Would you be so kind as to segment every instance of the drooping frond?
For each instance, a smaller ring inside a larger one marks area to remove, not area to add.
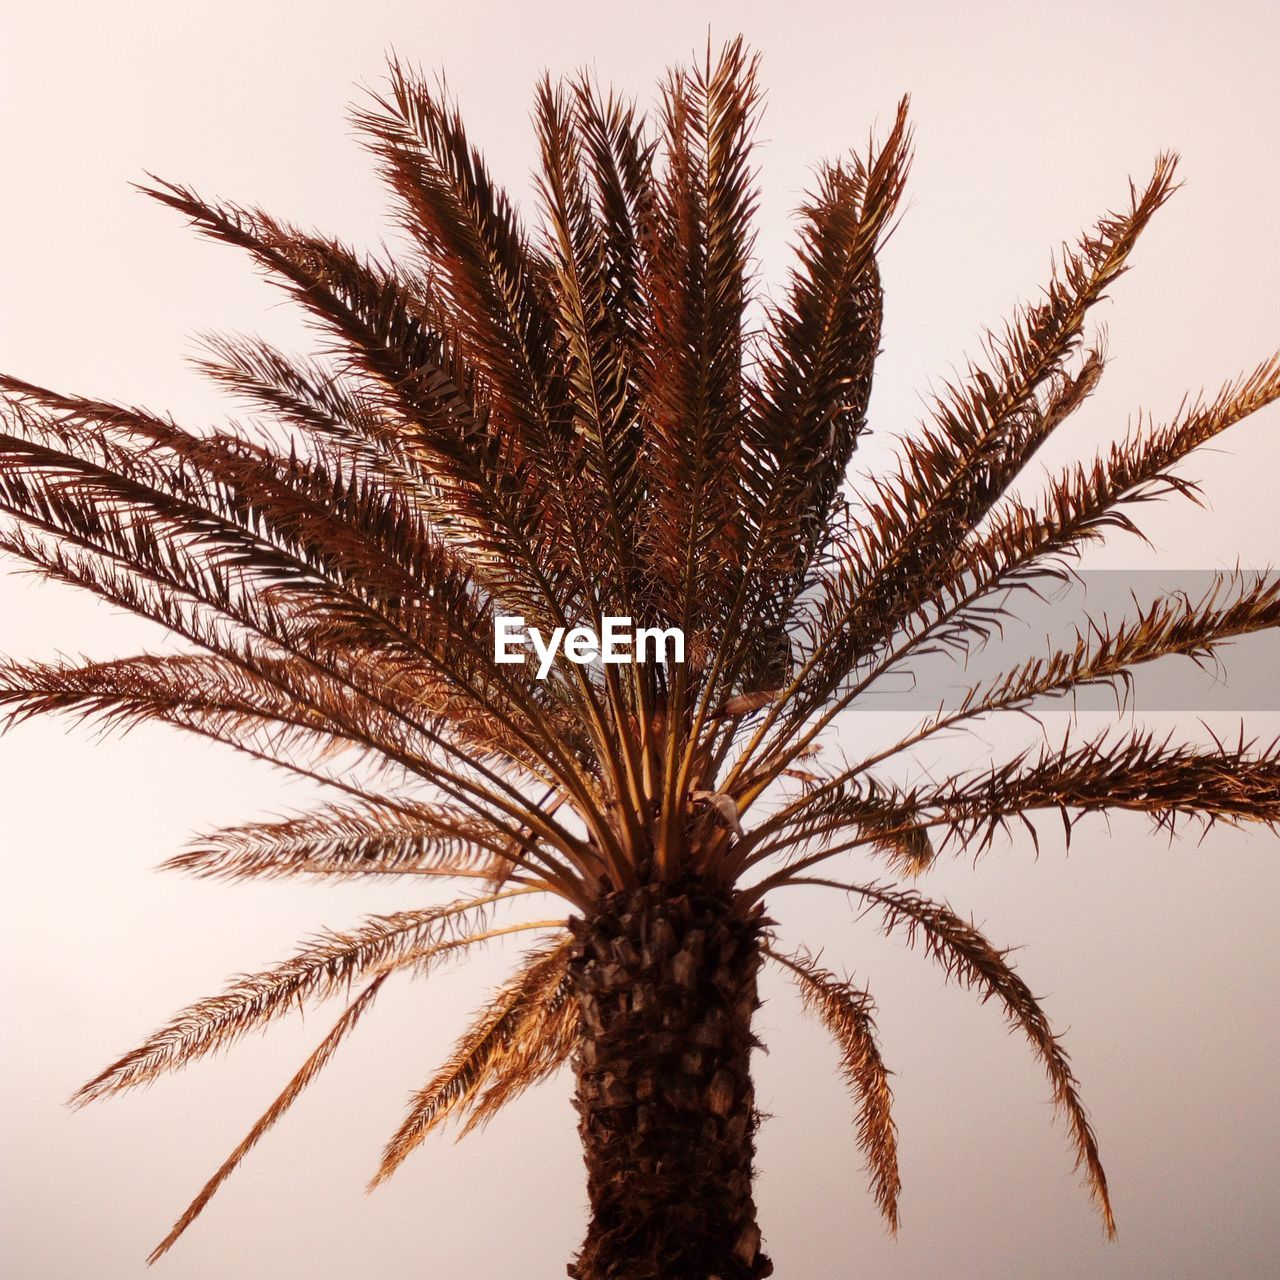
[[[350,1004],[329,1032],[281,1092],[197,1195],[175,1223],[169,1233],[148,1256],[148,1264],[153,1264],[166,1254],[204,1209],[223,1184],[268,1131],[281,1119],[302,1093],[328,1064],[341,1043],[352,1031],[371,1006],[380,988],[388,975],[384,973],[375,978]]]
[[[406,1118],[385,1149],[380,1167],[370,1185],[375,1186],[390,1176],[431,1131],[477,1102],[486,1116],[545,1071],[557,1064],[568,1045],[568,1026],[556,1016],[569,1000],[564,985],[573,939],[566,935],[529,954],[516,975],[499,989],[441,1068],[412,1099]]]
[[[329,998],[349,989],[352,983],[411,962],[421,969],[431,957],[454,954],[483,934],[485,907],[532,890],[510,889],[501,894],[478,896],[445,906],[372,917],[349,933],[324,932],[279,966],[235,979],[222,994],[201,1000],[182,1011],[133,1050],[116,1061],[83,1086],[72,1099],[79,1106],[141,1085],[233,1043],[248,1032],[262,1027],[308,1001]]]
[[[784,955],[770,950],[771,957],[790,972],[800,989],[805,1005],[819,1016],[841,1050],[841,1071],[858,1107],[857,1137],[871,1173],[871,1189],[891,1232],[898,1231],[898,1197],[901,1185],[898,1167],[896,1129],[891,1112],[891,1094],[887,1072],[877,1043],[873,1018],[874,1006],[868,994],[816,965],[808,955]]]
[[[579,1013],[571,978],[567,974],[550,996],[531,1004],[508,1048],[494,1057],[487,1069],[487,1084],[481,1093],[472,1096],[466,1118],[459,1130],[459,1139],[488,1123],[500,1110],[536,1084],[551,1076],[568,1061],[579,1040]]]
[[[1101,1214],[1108,1236],[1116,1234],[1106,1179],[1099,1157],[1096,1140],[1078,1093],[1078,1083],[1064,1049],[1035,997],[1008,961],[1008,952],[997,949],[972,925],[943,905],[915,893],[874,885],[850,885],[817,881],[856,894],[880,914],[885,934],[903,933],[909,946],[919,945],[941,965],[948,978],[997,1002],[1010,1026],[1023,1032],[1048,1074],[1056,1107],[1068,1126],[1078,1162]]]

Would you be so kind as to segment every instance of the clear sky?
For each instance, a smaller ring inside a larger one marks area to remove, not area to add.
[[[762,131],[760,269],[766,284],[783,279],[788,222],[814,161],[863,141],[911,91],[918,152],[907,216],[885,257],[888,318],[871,419],[878,434],[910,427],[924,391],[1044,279],[1051,248],[1127,197],[1161,147],[1181,150],[1186,186],[1153,224],[1105,313],[1114,361],[1101,390],[1053,456],[1089,453],[1142,406],[1166,416],[1186,390],[1215,386],[1280,343],[1275,6],[1263,3],[1004,4],[437,4],[427,0],[7,5],[0,27],[0,367],[32,380],[211,421],[223,408],[185,363],[201,330],[252,330],[296,343],[297,319],[231,250],[206,244],[128,187],[146,169],[372,245],[395,234],[345,113],[360,84],[377,85],[385,50],[445,71],[494,169],[525,197],[533,155],[529,108],[536,76],[586,65],[645,100],[664,65],[740,29],[763,54],[769,104]],[[1027,839],[941,868],[925,885],[1019,951],[1019,968],[1067,1036],[1112,1182],[1121,1240],[1107,1245],[1076,1178],[1039,1069],[997,1017],[830,896],[798,892],[772,914],[872,988],[895,1085],[905,1187],[901,1238],[887,1240],[873,1213],[831,1047],[780,980],[768,980],[758,1028],[772,1051],[759,1059],[761,1221],[780,1277],[962,1280],[1126,1278],[1261,1280],[1280,1257],[1279,839],[1221,830],[1170,846],[1139,821],[1082,824],[1068,856],[1049,822],[1038,861]],[[4,869],[3,1240],[0,1271],[16,1280],[125,1280],[321,1034],[324,1017],[288,1026],[138,1095],[72,1116],[61,1104],[75,1086],[185,1001],[284,953],[307,932],[406,904],[403,890],[194,884],[150,871],[195,831],[304,805],[303,788],[173,734],[151,729],[105,743],[51,721],[0,739],[0,864]],[[372,1198],[361,1191],[409,1093],[436,1065],[504,961],[500,955],[394,991],[293,1114],[249,1160],[156,1274],[184,1279],[557,1276],[582,1235],[584,1194],[566,1077],[525,1098],[460,1148],[436,1138]],[[1207,510],[1180,503],[1142,515],[1160,558],[1122,541],[1091,565],[1199,569],[1280,561],[1280,414],[1273,406],[1187,468],[1206,485]],[[152,641],[151,632],[68,593],[12,575],[0,565],[0,654],[127,653]],[[1250,719],[1265,739],[1280,731],[1274,710]],[[850,740],[879,730],[867,717],[849,722]],[[990,736],[965,748],[971,758],[1000,747]]]

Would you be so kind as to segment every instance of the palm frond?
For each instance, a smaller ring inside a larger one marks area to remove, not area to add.
[[[881,480],[854,537],[858,549],[850,582],[838,576],[828,580],[823,607],[829,616],[818,629],[805,665],[815,702],[832,693],[857,658],[889,637],[900,624],[932,599],[960,540],[976,528],[1046,438],[1092,389],[1102,365],[1099,352],[1088,352],[1077,372],[1068,371],[1088,314],[1120,275],[1140,233],[1174,189],[1174,158],[1161,156],[1145,189],[1132,188],[1129,209],[1108,215],[1072,249],[1065,250],[1040,303],[1022,310],[999,334],[988,335],[988,368],[971,363],[965,383],[947,386],[935,403],[934,422],[900,442],[901,461],[891,478]]]
[[[369,642],[388,652],[430,653],[444,637],[484,623],[465,575],[433,550],[423,531],[394,500],[389,508],[369,489],[307,469],[294,458],[273,464],[260,450],[232,437],[197,438],[145,412],[57,394],[6,379],[4,390],[44,412],[12,414],[18,433],[0,436],[5,486],[0,498],[7,512],[110,553],[141,521],[153,527],[157,552],[193,548],[211,565],[231,567],[283,600],[294,596],[340,620],[363,622]],[[414,607],[411,612],[396,605],[407,597]]]
[[[1141,812],[1172,834],[1180,821],[1280,826],[1280,739],[1265,745],[1245,739],[1243,729],[1235,746],[1216,740],[1213,749],[1173,743],[1172,734],[1160,741],[1149,730],[1117,735],[1106,732],[1079,745],[1067,738],[1059,748],[1044,748],[1034,758],[1029,751],[985,771],[907,788],[884,784],[872,777],[841,774],[753,829],[738,851],[738,865],[745,868],[786,853],[788,862],[753,888],[753,894],[793,881],[799,873],[853,848],[874,845],[888,849],[893,861],[900,843],[921,840],[920,832],[933,827],[942,841],[930,857],[949,845],[962,846],[977,857],[1016,822],[1039,841],[1028,815],[1041,810],[1059,813],[1069,842],[1073,825],[1086,814],[1113,811]],[[802,856],[804,847],[838,833],[847,836]]]
[[[148,1265],[153,1264],[166,1254],[197,1218],[220,1188],[262,1138],[294,1104],[302,1093],[328,1064],[343,1040],[349,1035],[370,1007],[388,974],[377,977],[352,1001],[329,1032],[281,1092],[197,1195],[178,1219],[168,1234],[147,1257]]]
[[[819,713],[799,698],[810,663],[775,700],[776,705],[756,732],[729,777],[747,774],[752,795],[759,793],[815,742],[821,732],[860,695],[906,660],[941,648],[962,655],[976,643],[986,642],[1003,613],[998,593],[1021,586],[1036,590],[1065,575],[1064,563],[1077,556],[1084,545],[1114,528],[1138,532],[1123,506],[1155,500],[1173,492],[1194,495],[1196,487],[1172,470],[1187,456],[1225,430],[1280,399],[1280,358],[1278,354],[1223,388],[1210,400],[1200,399],[1161,429],[1135,432],[1088,467],[1080,467],[1055,481],[1046,500],[1036,505],[1006,499],[981,537],[957,543],[952,571],[933,612],[918,614]],[[844,580],[839,590],[850,600],[858,599],[859,559],[852,552],[832,571]],[[841,614],[836,609],[813,632],[835,634]]]
[[[652,317],[643,283],[649,269],[647,263],[653,240],[653,217],[656,202],[654,160],[657,143],[634,106],[611,93],[603,93],[590,75],[584,74],[572,81],[573,120],[582,162],[588,176],[609,290],[610,312],[638,362],[640,349],[651,333]]]
[[[723,617],[741,543],[735,472],[739,455],[737,422],[743,405],[744,314],[750,294],[749,268],[756,197],[749,153],[759,113],[757,61],[737,39],[726,45],[718,60],[693,69],[673,68],[663,86],[660,114],[661,168],[651,215],[645,281],[653,316],[653,334],[645,349],[646,490],[649,509],[643,552],[653,578],[655,615],[695,636]]]
[[[474,814],[454,807],[403,803],[394,810],[370,806],[334,806],[273,821],[226,828],[196,841],[188,849],[165,862],[162,867],[206,878],[232,881],[305,875],[338,876],[389,874],[490,878],[498,867],[506,868],[514,860],[505,853],[506,838],[502,828],[481,823]]]
[[[782,592],[776,622],[789,615],[790,598],[828,532],[834,501],[857,441],[866,430],[873,367],[879,348],[883,299],[876,258],[893,224],[911,164],[911,137],[904,98],[886,140],[867,154],[822,168],[817,188],[801,209],[798,257],[784,302],[773,310],[761,340],[760,366],[752,385],[753,404],[746,422],[750,452],[745,483],[760,558],[789,553],[799,561],[780,565],[751,586],[762,596],[758,607],[768,606],[778,568],[794,583]]]
[[[78,424],[31,415],[23,402],[33,400],[47,410],[60,405],[69,417],[111,422],[106,408],[14,383],[9,389],[21,398],[10,409],[23,434],[0,433],[0,509],[78,552],[50,557],[37,542],[6,538],[5,546],[37,561],[46,572],[79,581],[203,644],[190,626],[175,625],[176,600],[186,599],[254,633],[265,642],[303,660],[312,677],[338,682],[378,709],[409,724],[437,750],[479,773],[521,811],[522,797],[471,753],[465,756],[438,723],[427,722],[387,698],[405,672],[424,665],[468,700],[475,728],[489,715],[524,746],[514,753],[521,764],[560,740],[543,736],[541,749],[527,727],[500,702],[512,688],[502,680],[499,698],[489,697],[466,678],[467,665],[492,668],[492,657],[473,630],[468,588],[443,561],[436,562],[437,575],[425,572],[418,590],[427,592],[427,630],[331,578],[306,546],[296,545],[289,529],[260,531],[260,514],[216,478],[202,477],[181,465],[190,459],[178,450],[178,468],[167,468],[153,451],[182,434],[134,411],[119,411],[129,431],[148,432],[149,449],[130,448]],[[561,755],[542,761],[590,806],[578,765]],[[399,763],[455,790],[459,779],[415,754],[396,755]],[[361,679],[362,652],[377,653],[378,680]],[[158,588],[150,602],[130,579],[149,578]],[[84,448],[87,458],[45,443],[49,437]],[[434,648],[444,640],[456,651],[456,662]],[[525,699],[518,709],[520,717],[539,716]],[[126,579],[111,569],[111,561],[129,567]]]
[[[371,917],[348,933],[324,932],[286,961],[263,972],[240,976],[221,994],[194,1003],[84,1085],[71,1100],[76,1107],[139,1086],[230,1045],[250,1031],[262,1027],[310,1001],[329,998],[349,989],[352,983],[411,961],[421,969],[429,957],[455,954],[484,932],[484,912],[492,904],[534,891],[518,887],[499,894],[478,896],[444,906]]]
[[[196,368],[223,390],[255,411],[255,426],[267,422],[266,434],[277,433],[282,426],[288,434],[290,447],[334,461],[337,468],[354,471],[387,487],[419,518],[428,522],[443,513],[438,485],[413,423],[386,405],[386,395],[377,382],[339,360],[287,353],[260,339],[214,334],[202,337],[203,353],[193,361]],[[449,534],[447,520],[432,529],[443,538]]]
[[[405,421],[404,437],[432,479],[438,506],[436,522],[472,548],[475,570],[516,609],[540,619],[556,615],[560,594],[551,587],[564,576],[552,563],[558,554],[541,515],[545,493],[532,487],[498,431],[491,429],[485,388],[450,335],[422,292],[424,285],[378,264],[367,262],[341,244],[303,233],[253,210],[206,202],[189,188],[162,183],[147,192],[187,216],[203,233],[250,252],[337,340],[341,350],[354,366],[382,390],[385,408]]]
[[[480,153],[470,142],[459,113],[442,84],[437,91],[402,63],[392,61],[387,95],[374,95],[371,107],[355,112],[355,120],[402,207],[405,230],[418,244],[468,362],[481,370],[508,425],[521,430],[527,442],[561,426],[552,421],[555,335],[545,296],[541,262],[535,258],[511,201],[491,176]]]
[[[609,234],[594,203],[579,104],[565,86],[554,88],[545,77],[538,89],[536,116],[542,156],[541,193],[547,219],[551,270],[549,287],[558,332],[563,336],[573,430],[581,445],[579,493],[584,504],[583,526],[596,552],[595,590],[602,612],[616,609],[630,615],[643,585],[636,556],[639,511],[644,495],[640,467],[644,438],[632,389],[641,353],[631,340],[626,310],[619,308],[618,289],[613,280]]]
[[[1075,644],[1043,658],[1034,658],[984,684],[973,686],[956,706],[922,726],[918,733],[927,736],[941,727],[1000,710],[1021,709],[1039,698],[1070,693],[1099,683],[1127,693],[1138,667],[1167,657],[1184,656],[1201,665],[1216,659],[1219,651],[1236,638],[1280,627],[1280,577],[1269,571],[1250,573],[1219,574],[1197,602],[1182,594],[1161,598],[1139,611],[1135,617],[1112,624],[1106,618],[1088,619],[1076,629]]]
[[[880,914],[885,934],[903,933],[909,946],[921,945],[928,956],[940,963],[947,978],[980,993],[984,1000],[996,1000],[1010,1026],[1023,1032],[1050,1079],[1055,1106],[1066,1122],[1077,1158],[1110,1238],[1116,1234],[1106,1177],[1100,1161],[1096,1140],[1078,1092],[1078,1083],[1064,1049],[1035,997],[1008,961],[1008,951],[997,950],[972,924],[963,920],[944,904],[928,900],[917,893],[873,885],[852,885],[814,880],[857,895]]]
[[[1142,812],[1172,832],[1178,819],[1196,819],[1208,824],[1221,820],[1234,825],[1252,821],[1274,827],[1280,824],[1280,739],[1262,746],[1244,739],[1243,730],[1235,747],[1221,742],[1211,749],[1172,744],[1172,736],[1159,740],[1148,730],[1115,736],[1103,734],[1077,747],[1066,741],[1060,749],[1043,749],[1037,758],[1020,757],[972,779],[945,785],[923,802],[944,813],[953,838],[976,841],[979,849],[1013,818],[1038,809],[1057,809],[1069,830],[1073,818],[1081,814],[1116,809]]]
[[[512,979],[500,987],[443,1066],[412,1099],[406,1118],[386,1147],[380,1167],[370,1184],[372,1188],[389,1177],[433,1129],[472,1104],[486,1088],[500,1091],[486,1097],[510,1097],[518,1075],[511,1075],[512,1063],[527,1054],[536,1060],[538,1049],[533,1043],[521,1044],[531,1026],[547,1031],[554,1025],[554,1009],[565,1001],[564,983],[574,939],[566,935],[530,953]],[[497,1104],[481,1102],[490,1112]],[[529,1066],[522,1075],[528,1079]]]
[[[1137,667],[1180,654],[1200,664],[1215,658],[1219,649],[1235,638],[1280,627],[1280,579],[1268,572],[1219,574],[1197,602],[1183,595],[1160,598],[1132,618],[1118,623],[1089,619],[1076,632],[1076,643],[1045,658],[1031,658],[1011,671],[970,688],[956,704],[937,713],[889,747],[825,779],[816,777],[804,794],[770,818],[761,832],[789,828],[807,841],[848,826],[876,836],[895,864],[910,874],[918,874],[934,859],[934,845],[924,827],[906,825],[908,813],[922,814],[925,804],[936,803],[952,818],[960,819],[959,803],[917,791],[908,802],[901,793],[887,797],[874,785],[865,785],[869,771],[936,734],[992,713],[1026,709],[1040,698],[1066,695],[1090,686],[1107,685],[1124,697],[1131,687]]]
[[[486,1071],[487,1084],[480,1094],[472,1094],[466,1118],[458,1131],[459,1140],[489,1122],[500,1110],[532,1087],[553,1075],[568,1061],[579,1042],[579,1013],[571,980],[567,975],[552,994],[531,1004],[508,1048],[494,1057]]]
[[[547,295],[545,264],[534,254],[509,198],[493,180],[478,150],[470,142],[458,112],[442,86],[434,92],[421,76],[392,61],[388,94],[374,96],[372,106],[354,117],[402,206],[404,227],[422,251],[435,293],[435,323],[448,331],[462,358],[482,379],[485,398],[485,430],[500,475],[511,477],[511,494],[539,506],[537,559],[561,588],[542,602],[556,607],[593,597],[584,561],[568,554],[574,547],[585,548],[585,536],[572,503],[578,446],[564,407],[566,393],[558,355],[562,339],[554,324]]]
[[[1143,536],[1130,510],[1174,494],[1197,499],[1198,487],[1174,468],[1224,431],[1280,398],[1280,358],[1279,354],[1261,363],[1252,372],[1222,387],[1212,399],[1199,398],[1161,428],[1139,421],[1124,439],[1087,464],[1075,466],[1054,477],[1045,493],[1035,501],[1007,499],[997,506],[984,530],[957,545],[951,583],[939,597],[934,610],[905,627],[906,639],[871,669],[876,678],[893,662],[928,645],[963,650],[988,638],[1000,609],[1000,593],[1019,587],[1036,588],[1066,576],[1067,568],[1088,545],[1117,530]],[[865,688],[868,680],[862,677],[856,688]]]
[[[805,1005],[818,1015],[841,1050],[841,1072],[858,1106],[857,1136],[871,1175],[871,1190],[891,1232],[896,1234],[899,1225],[898,1201],[901,1185],[898,1166],[896,1129],[891,1112],[891,1092],[876,1036],[873,1018],[874,1006],[869,995],[817,965],[808,955],[784,955],[769,949],[770,958],[788,970],[800,989]]]
[[[1280,399],[1280,356],[1277,352],[1209,398],[1200,396],[1183,408],[1169,423],[1157,427],[1141,417],[1126,437],[1089,463],[1077,466],[1055,478],[1039,504],[1007,503],[995,513],[989,531],[969,546],[977,565],[995,564],[1000,572],[993,585],[1001,586],[1043,573],[1115,528],[1141,535],[1126,508],[1176,495],[1197,498],[1198,486],[1174,470],[1184,459],[1228,429]]]

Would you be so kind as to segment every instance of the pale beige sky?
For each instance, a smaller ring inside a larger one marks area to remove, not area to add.
[[[911,91],[919,146],[909,213],[885,260],[889,315],[872,419],[882,433],[911,423],[923,391],[1043,279],[1049,248],[1116,202],[1162,146],[1181,150],[1186,187],[1152,227],[1106,313],[1115,360],[1099,395],[1062,447],[1093,447],[1140,405],[1167,413],[1186,389],[1218,384],[1280,342],[1274,53],[1280,25],[1272,4],[646,4],[223,3],[11,3],[0,18],[0,161],[8,186],[0,211],[0,366],[26,378],[209,420],[221,408],[183,363],[201,329],[248,329],[296,340],[297,321],[230,251],[205,244],[127,186],[146,169],[369,243],[391,234],[380,193],[344,117],[357,83],[377,83],[385,49],[446,71],[495,170],[523,195],[533,155],[527,109],[537,73],[590,65],[643,98],[665,63],[740,29],[762,51],[769,94],[762,154],[762,273],[776,283],[785,267],[786,221],[814,160],[860,142]],[[1038,862],[1026,841],[931,876],[926,889],[976,917],[998,942],[1026,944],[1019,967],[1068,1037],[1113,1184],[1121,1241],[1106,1245],[1077,1184],[1038,1069],[996,1016],[822,894],[779,901],[772,913],[879,996],[883,1047],[895,1079],[906,1188],[902,1237],[886,1240],[867,1194],[831,1047],[780,982],[769,981],[759,1027],[773,1051],[759,1060],[761,1217],[780,1276],[969,1280],[1114,1277],[1261,1280],[1280,1254],[1280,1028],[1274,903],[1280,888],[1280,840],[1225,831],[1170,847],[1134,821],[1083,825],[1067,859],[1050,827]],[[3,1273],[18,1280],[124,1280],[144,1274],[143,1256],[321,1033],[322,1019],[287,1027],[140,1095],[72,1116],[60,1104],[79,1082],[188,998],[218,989],[226,974],[277,958],[307,931],[406,903],[402,891],[190,884],[149,870],[196,831],[305,803],[301,787],[157,729],[106,742],[44,722],[0,740],[0,853],[4,864]],[[235,1178],[157,1274],[189,1280],[328,1280],[420,1274],[558,1276],[581,1235],[583,1194],[566,1078],[521,1101],[477,1139],[430,1142],[386,1189],[367,1199],[361,1189],[408,1093],[435,1065],[503,962],[498,953],[471,968],[391,992],[330,1072]],[[1280,561],[1280,417],[1274,409],[1235,431],[1194,467],[1212,506],[1145,513],[1163,563],[1179,569]],[[0,654],[126,653],[150,634],[68,594],[11,576],[0,573]],[[1125,544],[1097,564],[1149,563]],[[1280,730],[1273,712],[1253,721],[1267,738]]]

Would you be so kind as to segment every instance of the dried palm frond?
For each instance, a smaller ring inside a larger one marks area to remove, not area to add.
[[[1035,997],[1007,961],[1008,952],[995,949],[982,935],[943,904],[934,903],[914,893],[867,886],[856,891],[867,901],[881,907],[885,932],[904,929],[909,945],[920,939],[927,953],[941,964],[947,976],[1001,1003],[1008,1023],[1023,1031],[1049,1077],[1056,1106],[1065,1119],[1076,1151],[1077,1167],[1083,1169],[1089,1189],[1102,1215],[1107,1234],[1114,1237],[1115,1230],[1106,1177],[1099,1158],[1096,1140],[1077,1091],[1078,1085],[1067,1056]]]
[[[533,890],[518,887],[496,895],[481,895],[442,907],[370,918],[349,933],[325,932],[286,961],[264,972],[240,976],[222,993],[190,1005],[134,1049],[103,1070],[79,1090],[71,1101],[78,1106],[141,1085],[220,1049],[309,1001],[331,998],[368,974],[389,971],[411,961],[420,969],[428,956],[450,955],[484,937],[485,908]]]
[[[148,1256],[148,1264],[153,1264],[168,1251],[200,1214],[221,1186],[262,1138],[279,1120],[330,1061],[340,1044],[352,1031],[371,1005],[388,974],[381,974],[373,980],[347,1008],[313,1053],[309,1056],[286,1086],[215,1173],[205,1184],[165,1237]]]
[[[841,1071],[858,1105],[858,1142],[867,1159],[874,1197],[892,1233],[898,1230],[898,1198],[901,1188],[897,1157],[896,1127],[891,1115],[891,1095],[887,1071],[881,1058],[873,1020],[874,1005],[868,994],[817,966],[807,955],[783,955],[770,950],[770,957],[788,970],[800,988],[806,1006],[816,1012],[841,1049]]]
[[[391,1175],[431,1131],[480,1099],[479,1106],[489,1112],[495,1107],[481,1098],[482,1091],[498,1088],[498,1096],[515,1096],[522,1073],[511,1074],[513,1062],[523,1062],[525,1078],[545,1052],[541,1037],[555,1035],[557,1010],[568,1000],[563,985],[568,969],[572,938],[567,936],[529,954],[515,976],[496,992],[444,1065],[412,1099],[406,1118],[386,1147],[379,1170],[370,1185],[374,1187]],[[521,1044],[535,1027],[538,1038]]]
[[[856,895],[880,913],[885,934],[902,931],[909,946],[921,945],[928,956],[938,962],[949,979],[979,992],[984,1001],[995,999],[1010,1026],[1023,1032],[1050,1079],[1056,1108],[1066,1121],[1076,1153],[1078,1169],[1082,1169],[1109,1236],[1116,1234],[1106,1179],[1099,1157],[1096,1140],[1078,1093],[1078,1083],[1067,1056],[1036,998],[1008,962],[1008,952],[995,948],[971,923],[966,922],[945,905],[925,898],[918,893],[876,885],[860,885],[814,880]]]

